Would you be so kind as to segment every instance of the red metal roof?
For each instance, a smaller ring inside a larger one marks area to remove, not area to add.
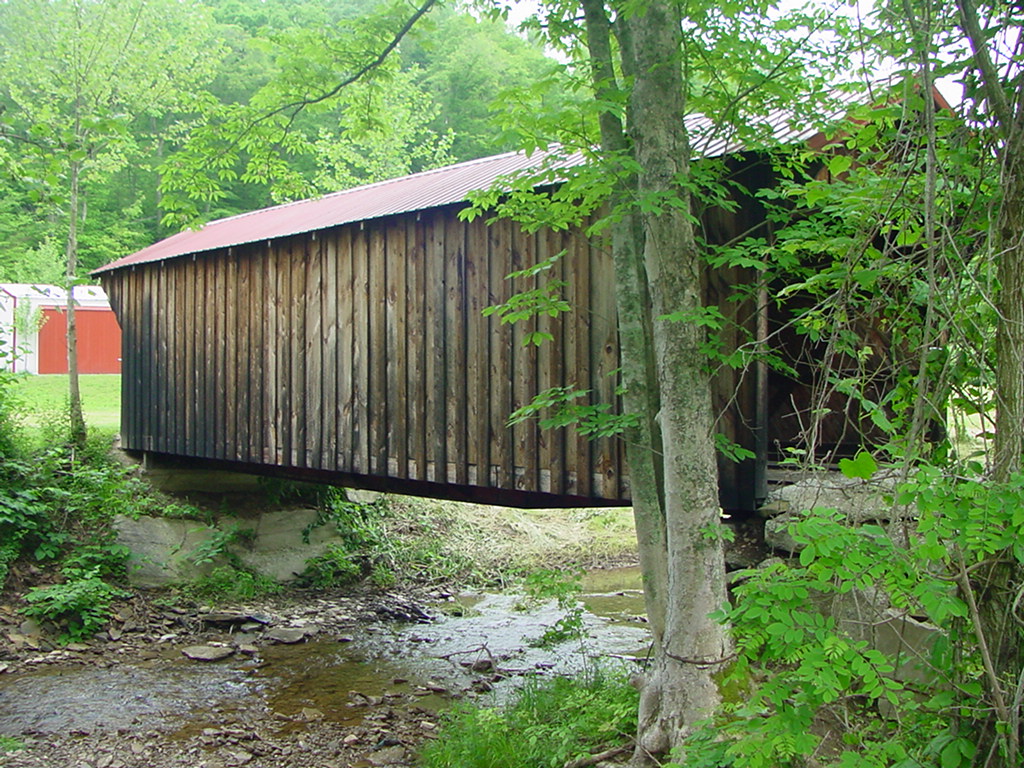
[[[469,192],[488,188],[500,177],[540,166],[553,152],[536,152],[529,156],[520,152],[498,155],[337,192],[318,198],[289,203],[210,222],[198,230],[185,230],[94,271],[94,275],[130,266],[313,231],[344,224],[437,207],[466,200]],[[713,157],[744,149],[733,137],[719,133],[712,121],[701,116],[687,118],[696,157]],[[804,125],[794,127],[791,112],[780,110],[767,116],[762,122],[771,129],[775,143],[790,144],[808,140],[819,133],[817,128]],[[838,98],[844,103],[825,122],[841,118],[849,104],[864,98],[861,94]],[[555,170],[583,163],[580,153],[552,161]]]

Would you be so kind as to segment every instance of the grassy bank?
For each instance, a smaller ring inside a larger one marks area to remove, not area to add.
[[[68,396],[68,375],[19,375],[12,380],[11,393],[18,404],[18,416],[29,426],[38,426],[46,421],[53,414],[60,414],[66,407]],[[88,426],[106,430],[118,430],[120,425],[120,374],[91,374],[80,376],[80,387],[85,418]]]

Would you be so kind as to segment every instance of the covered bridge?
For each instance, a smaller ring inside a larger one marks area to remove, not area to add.
[[[562,385],[591,390],[595,402],[616,403],[617,335],[611,254],[581,230],[525,232],[509,221],[460,220],[468,193],[538,162],[521,154],[504,154],[216,221],[197,231],[182,232],[98,270],[123,329],[123,447],[203,466],[331,482],[356,487],[517,506],[586,506],[629,503],[629,484],[623,446],[616,438],[586,439],[573,429],[541,431],[534,422],[505,426],[510,414],[545,389]],[[715,396],[723,434],[757,453],[757,459],[720,465],[721,503],[728,510],[754,509],[770,447],[790,445],[800,440],[788,413],[768,410],[769,373],[755,369],[719,373]],[[482,311],[534,283],[505,276],[565,250],[548,279],[561,279],[573,313],[506,326]],[[753,298],[727,302],[731,286],[752,277],[736,269],[708,273],[707,297],[742,329],[763,337],[770,319]],[[763,214],[753,197],[744,197],[737,212],[708,211],[703,219],[707,237],[722,242],[763,222]],[[736,172],[751,190],[771,181],[767,162],[750,152],[736,156]],[[779,116],[780,139],[820,146],[826,139],[814,130],[791,130]],[[521,344],[534,329],[550,333],[554,340],[539,347]],[[739,151],[719,140],[701,148],[704,157]]]

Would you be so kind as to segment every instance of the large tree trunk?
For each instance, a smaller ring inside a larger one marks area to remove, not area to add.
[[[654,639],[653,660],[643,682],[636,762],[640,764],[677,746],[696,722],[712,715],[720,700],[714,675],[730,657],[730,640],[724,627],[708,616],[726,601],[724,557],[721,540],[710,384],[702,349],[704,332],[696,324],[670,322],[659,318],[673,312],[698,314],[702,308],[702,261],[688,214],[689,195],[680,183],[689,174],[689,151],[684,124],[684,92],[679,63],[681,19],[676,5],[654,0],[641,15],[624,14],[615,22],[623,73],[633,77],[627,138],[617,117],[605,112],[601,122],[603,150],[612,157],[629,152],[641,169],[636,177],[621,176],[614,207],[631,195],[672,197],[678,203],[645,208],[621,218],[612,234],[626,410],[640,417],[629,439],[630,479],[647,606]],[[614,83],[607,11],[599,0],[583,0],[596,96],[606,104]]]
[[[1024,455],[1024,86],[1018,74],[1016,82],[1004,83],[990,55],[991,39],[981,28],[974,0],[957,0],[961,26],[968,37],[989,108],[1002,144],[1000,151],[1002,197],[990,241],[998,276],[995,391],[996,413],[992,480],[1004,484],[1021,472]],[[982,570],[976,570],[968,580],[966,566],[962,571],[961,588],[976,593],[968,599],[977,612],[975,629],[985,662],[987,695],[996,716],[987,723],[982,743],[983,749],[1005,739],[1002,752],[985,765],[1015,768],[1020,764],[1024,686],[1024,633],[1017,604],[1024,582],[1024,568],[1009,551]]]
[[[996,340],[996,417],[993,456],[993,480],[1005,484],[1021,471],[1024,452],[1024,107],[1019,107],[1008,129],[1002,152],[1002,197],[994,239],[999,287],[997,300],[998,320]],[[989,692],[1006,727],[1006,766],[1019,766],[1020,743],[1024,737],[1021,722],[1024,675],[1024,638],[1016,603],[1024,582],[1024,567],[1008,552],[1006,557],[974,576],[982,636],[990,654],[995,680],[990,680]]]
[[[654,753],[677,745],[697,721],[712,715],[720,700],[714,674],[730,656],[730,642],[725,627],[708,616],[726,601],[724,556],[720,527],[710,379],[703,350],[704,330],[694,322],[671,322],[661,318],[670,312],[697,317],[703,308],[702,261],[689,215],[689,194],[680,183],[689,177],[689,148],[684,123],[684,88],[679,60],[682,48],[679,5],[654,0],[643,15],[625,16],[621,23],[628,32],[634,64],[629,132],[638,166],[639,199],[677,197],[681,203],[647,207],[641,217],[644,234],[643,258],[651,304],[654,363],[660,406],[661,451],[667,579],[665,627],[643,695],[640,716],[640,745]]]

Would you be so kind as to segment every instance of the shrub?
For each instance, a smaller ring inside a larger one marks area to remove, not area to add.
[[[209,575],[199,577],[182,588],[183,592],[191,596],[221,601],[248,600],[280,592],[281,586],[268,577],[228,565],[216,567]]]
[[[352,583],[361,578],[362,570],[352,554],[343,547],[338,545],[332,545],[321,555],[307,560],[303,578],[311,586],[318,588],[331,588]]]
[[[111,601],[121,597],[126,597],[128,593],[104,582],[94,570],[69,580],[65,583],[31,589],[25,597],[29,605],[22,611],[28,616],[53,622],[63,629],[61,642],[79,641],[92,636],[105,624],[109,616]]]

